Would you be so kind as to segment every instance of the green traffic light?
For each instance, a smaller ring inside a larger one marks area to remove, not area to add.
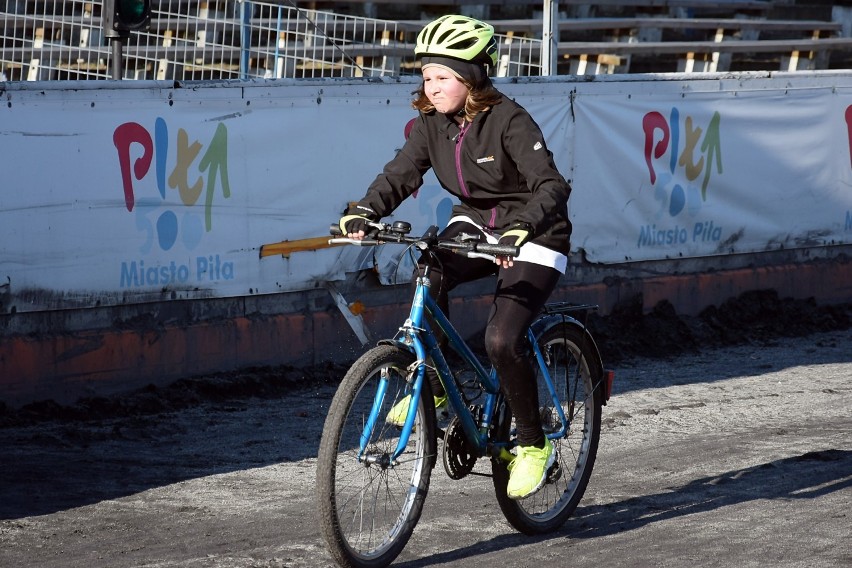
[[[115,28],[119,30],[124,30],[133,31],[148,28],[148,21],[151,16],[151,3],[147,0],[115,0]]]
[[[116,12],[120,21],[129,26],[139,25],[144,22],[148,14],[147,0],[116,0]]]

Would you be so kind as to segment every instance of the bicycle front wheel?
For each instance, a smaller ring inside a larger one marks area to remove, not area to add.
[[[499,505],[509,523],[520,532],[531,535],[550,532],[559,528],[575,510],[587,487],[596,456],[601,427],[602,389],[595,386],[600,379],[599,358],[591,341],[579,325],[568,323],[559,323],[544,331],[538,340],[547,370],[554,384],[559,403],[569,426],[565,436],[551,440],[558,453],[558,459],[541,490],[525,499],[515,500],[508,497],[506,491],[509,475],[506,462],[498,458],[492,460],[494,485]],[[545,435],[562,429],[562,421],[545,383],[540,365],[534,360],[537,377],[540,414]],[[498,426],[497,437],[502,443],[510,440],[513,428],[510,409],[506,408],[504,416]]]
[[[421,514],[436,456],[435,415],[433,398],[429,384],[425,380],[417,406],[414,428],[402,455],[392,460],[402,429],[384,420],[388,411],[409,393],[414,355],[398,346],[382,345],[367,352],[352,366],[340,385],[329,409],[319,449],[317,467],[317,488],[322,531],[332,557],[342,566],[373,568],[390,564],[406,545]],[[371,429],[367,426],[375,403],[379,411]],[[378,394],[381,386],[385,396]]]

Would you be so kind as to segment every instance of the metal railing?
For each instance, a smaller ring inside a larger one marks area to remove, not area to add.
[[[127,79],[204,80],[262,78],[351,77],[413,74],[417,70],[413,55],[414,37],[425,22],[396,22],[304,9],[278,2],[161,0],[153,2],[150,31],[133,33],[122,41],[122,76]],[[0,41],[0,80],[111,79],[111,47],[101,29],[101,0],[52,0],[37,2],[24,0],[5,0]],[[540,75],[541,39],[498,33],[499,46],[497,76]]]

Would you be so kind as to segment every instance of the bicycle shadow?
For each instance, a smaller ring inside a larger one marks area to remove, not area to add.
[[[51,514],[135,494],[189,480],[315,458],[327,405],[332,395],[311,388],[279,399],[236,399],[200,405],[180,412],[135,415],[122,418],[85,421],[49,421],[19,428],[0,429],[0,452],[4,460],[0,472],[0,521]]]
[[[580,506],[562,528],[554,533],[537,537],[529,537],[516,533],[506,534],[456,550],[431,555],[427,558],[397,563],[398,566],[412,568],[470,559],[480,555],[556,539],[592,539],[637,529],[650,524],[715,510],[726,506],[760,500],[799,500],[812,499],[852,487],[852,450],[827,449],[808,453],[726,473],[697,479],[685,485],[655,494],[640,496],[609,504]]]

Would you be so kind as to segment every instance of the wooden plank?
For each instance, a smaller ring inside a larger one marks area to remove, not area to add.
[[[259,256],[262,258],[275,255],[279,255],[288,258],[292,254],[297,252],[312,251],[338,246],[342,246],[345,243],[328,243],[331,237],[326,236],[322,237],[316,237],[294,240],[289,240],[273,243],[265,244],[260,247]]]
[[[610,17],[561,19],[557,22],[560,31],[661,28],[670,29],[708,29],[721,28],[733,30],[752,29],[763,31],[821,31],[840,32],[843,25],[839,22],[820,20],[806,20],[714,18],[636,17],[614,18]],[[166,30],[182,31],[202,28],[208,32],[234,31],[243,24],[238,18],[212,19],[185,18],[156,18],[151,21],[151,34]],[[90,29],[100,28],[92,19],[76,16],[68,16],[46,21],[40,18],[15,18],[5,24],[7,29],[31,29],[37,26],[47,29],[84,26]],[[254,29],[262,31],[271,30],[286,32],[320,33],[306,20],[288,20],[281,22],[276,18],[252,18],[248,24]],[[541,19],[488,20],[499,34],[508,31],[541,33],[543,24]],[[317,27],[324,32],[357,32],[376,28],[375,20],[347,19],[322,24]],[[430,20],[401,20],[397,21],[386,21],[388,28],[403,32],[418,32]]]
[[[572,31],[657,28],[672,29],[716,29],[720,28],[731,30],[753,29],[763,31],[801,31],[808,32],[816,30],[838,32],[842,30],[842,23],[819,20],[782,20],[722,18],[688,18],[654,17],[602,18],[584,18],[562,19],[558,21],[559,31]],[[543,24],[542,19],[515,19],[513,20],[489,20],[497,32],[508,31],[541,32]],[[422,27],[428,21],[407,21],[398,22],[408,27]]]
[[[643,54],[647,55],[724,52],[743,53],[780,53],[796,51],[829,51],[852,50],[852,38],[836,38],[814,39],[807,38],[798,40],[733,40],[720,42],[710,41],[688,42],[679,41],[665,42],[638,42],[634,43],[614,42],[558,42],[558,50],[560,54],[578,55],[583,54]]]
[[[140,46],[136,45],[127,45],[123,47],[123,57],[128,58],[135,58],[147,60],[167,59],[175,63],[187,58],[207,61],[237,61],[241,53],[240,47],[216,46],[215,49],[200,50],[193,45],[180,44],[167,46],[161,45]],[[323,54],[327,57],[343,57],[344,53],[352,57],[361,56],[377,57],[382,56],[413,56],[413,45],[399,47],[371,45],[345,45],[343,52],[329,46],[322,52],[315,52],[311,47],[297,46],[277,49],[278,56],[311,59],[322,59]],[[41,50],[30,47],[17,47],[3,49],[3,60],[20,61],[24,58],[37,57]],[[77,57],[81,51],[75,46],[52,45],[50,49],[50,54],[58,59],[67,59],[72,56]],[[251,57],[272,57],[277,54],[274,48],[253,48],[249,50]],[[92,54],[109,55],[109,47],[89,50]]]
[[[852,38],[827,38],[819,39],[805,38],[785,40],[730,40],[721,42],[709,41],[686,42],[682,41],[662,42],[559,42],[557,46],[559,55],[604,54],[614,55],[629,54],[672,54],[726,52],[741,53],[782,53],[796,51],[831,51],[852,50]],[[150,60],[167,58],[173,61],[189,56],[198,58],[199,50],[192,45],[150,46],[127,45],[124,49],[124,56]],[[412,57],[413,45],[401,44],[385,46],[372,44],[344,44],[340,46],[349,57],[359,56],[370,57],[389,56]],[[228,46],[217,46],[215,50],[209,50],[204,56],[205,60],[232,60],[239,57],[241,48]],[[276,51],[279,56],[316,59],[311,48],[302,46],[289,46]],[[27,48],[4,48],[4,58],[19,61],[26,57],[32,57],[39,49]],[[55,45],[50,47],[52,54],[61,58],[79,54],[79,48]],[[250,48],[251,57],[269,57],[275,55],[275,49]],[[326,55],[342,56],[341,51],[328,46],[325,51]],[[531,44],[528,51],[534,54],[541,50],[538,44]],[[92,52],[107,54],[110,48],[105,47]]]
[[[637,7],[684,7],[698,9],[767,11],[772,8],[772,2],[768,0],[594,0],[560,0],[560,5],[632,6]],[[460,6],[475,5],[496,6],[519,5],[541,5],[541,0],[430,0],[427,5],[440,6]],[[423,5],[422,0],[352,0],[350,4],[362,4],[367,3],[378,4]]]

